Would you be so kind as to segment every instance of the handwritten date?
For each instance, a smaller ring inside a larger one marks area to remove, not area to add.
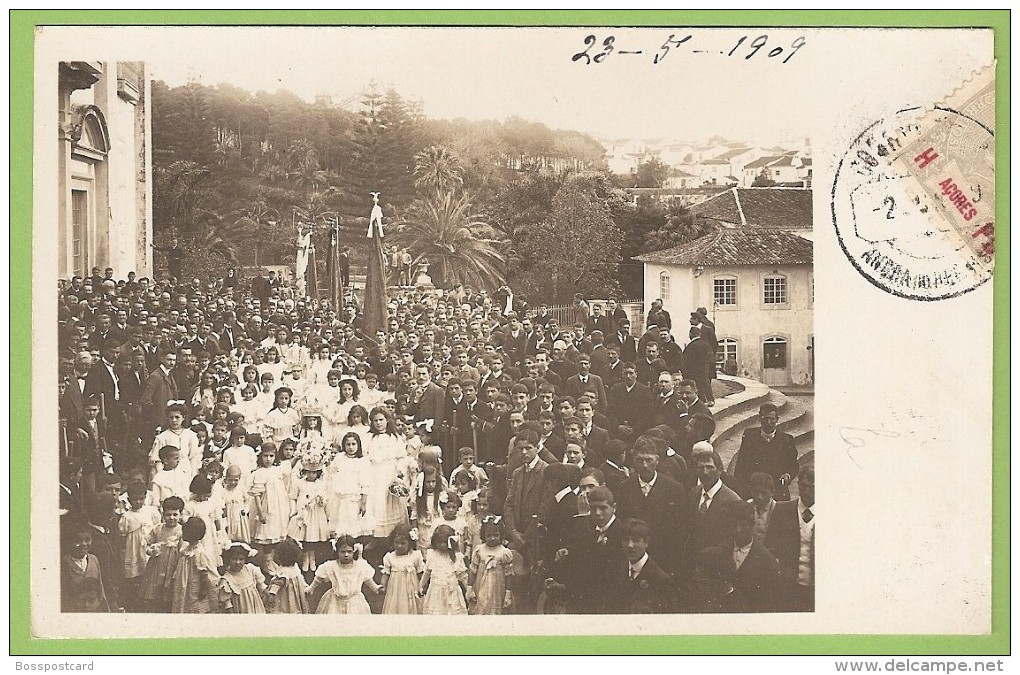
[[[745,60],[750,60],[758,54],[763,53],[772,60],[786,54],[781,63],[785,64],[807,43],[803,36],[798,37],[788,45],[776,45],[766,50],[769,45],[769,36],[762,34],[748,42],[749,36],[745,35],[736,40],[730,49],[690,49],[690,54],[712,54],[735,58],[741,57]],[[589,34],[584,39],[585,48],[572,56],[570,61],[584,65],[601,64],[612,55],[642,55],[646,53],[644,49],[628,50],[620,48],[615,35],[609,35],[601,40],[595,34]],[[684,35],[673,33],[655,50],[652,60],[653,66],[662,63],[671,52],[680,50],[683,45],[687,44],[689,48],[693,47],[694,34]]]

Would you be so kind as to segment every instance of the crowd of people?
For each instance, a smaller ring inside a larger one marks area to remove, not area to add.
[[[777,429],[778,411],[764,404],[759,425],[745,432],[736,469],[728,474],[714,446],[715,327],[704,308],[692,311],[684,348],[676,342],[671,317],[656,300],[638,332],[621,305],[575,298],[571,325],[561,325],[544,304],[535,310],[505,285],[492,294],[459,286],[446,290],[390,289],[386,326],[369,331],[356,301],[341,307],[300,297],[276,275],[242,278],[232,270],[219,280],[116,278],[110,268],[59,283],[61,596],[63,611],[471,614],[530,613],[642,613],[812,611],[814,584],[814,467],[800,467],[792,437]]]

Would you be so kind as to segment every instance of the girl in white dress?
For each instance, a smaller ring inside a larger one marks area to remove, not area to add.
[[[290,406],[294,392],[288,387],[278,387],[274,394],[275,400],[274,407],[265,415],[264,423],[263,438],[278,444],[285,438],[298,433],[301,420],[300,412]]]
[[[327,470],[330,492],[329,518],[332,531],[336,534],[344,534],[356,537],[372,534],[372,526],[366,517],[369,482],[371,466],[368,460],[364,457],[361,440],[357,433],[350,432],[343,437],[340,444],[341,451],[330,464]]]
[[[322,594],[316,605],[315,614],[370,614],[371,610],[362,589],[368,588],[372,593],[379,593],[382,587],[374,582],[374,569],[360,556],[361,547],[352,537],[344,535],[337,539],[334,543],[336,559],[325,562],[316,570],[315,577],[309,589],[309,597],[314,599]]]
[[[407,522],[407,497],[399,495],[400,491],[391,488],[395,482],[400,482],[398,477],[406,452],[404,442],[395,432],[392,419],[386,408],[378,407],[372,410],[370,417],[371,427],[364,442],[365,453],[371,463],[372,469],[372,477],[368,503],[368,514],[373,523],[373,537],[386,538],[396,525]]]
[[[290,464],[276,465],[276,446],[267,440],[260,448],[259,458],[260,466],[252,475],[250,492],[252,499],[251,511],[253,528],[252,538],[256,545],[267,547],[284,539],[293,509],[293,504],[289,494],[291,470]]]
[[[321,548],[320,544],[329,541],[330,529],[327,510],[328,492],[326,482],[323,478],[326,454],[324,447],[318,447],[310,444],[302,451],[301,462],[301,479],[291,485],[290,496],[294,503],[294,512],[287,529],[287,535],[301,543],[304,549],[304,556],[301,567],[305,571],[313,571],[316,567],[316,550]]]
[[[440,525],[434,531],[431,542],[431,548],[425,552],[425,572],[421,582],[420,594],[425,595],[421,614],[446,615],[464,615],[468,614],[465,596],[465,588],[467,584],[467,571],[463,557],[457,550],[457,538],[453,529],[446,525]]]

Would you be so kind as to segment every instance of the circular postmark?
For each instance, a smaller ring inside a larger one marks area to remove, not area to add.
[[[925,109],[917,107],[904,109],[867,127],[855,138],[837,165],[832,190],[832,220],[841,248],[858,271],[873,285],[905,299],[932,301],[956,297],[977,288],[992,277],[994,242],[994,141],[992,131],[976,119],[948,108]]]

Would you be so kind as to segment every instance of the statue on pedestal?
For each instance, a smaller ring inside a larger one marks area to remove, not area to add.
[[[295,279],[297,291],[299,297],[304,297],[306,289],[306,274],[311,247],[311,239],[312,229],[302,223],[298,225],[297,249],[295,269]]]
[[[384,235],[382,219],[383,217],[382,210],[379,201],[380,192],[370,192],[374,203],[370,216],[370,220],[366,237],[371,239],[373,236],[373,227],[377,227],[378,235],[381,240]]]
[[[428,272],[429,263],[426,257],[423,256],[419,261],[417,275],[414,281],[414,286],[420,289],[431,290],[435,288],[432,280]]]

